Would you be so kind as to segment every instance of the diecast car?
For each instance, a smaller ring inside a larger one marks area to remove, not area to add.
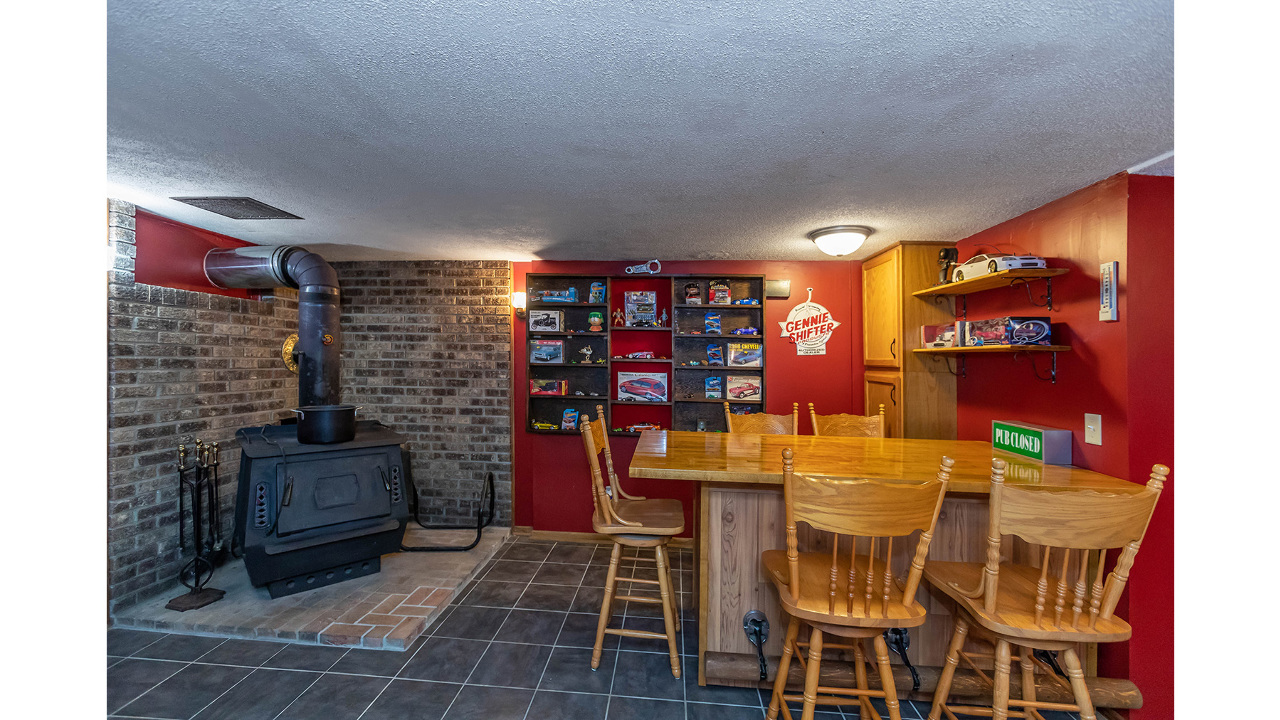
[[[751,383],[746,383],[730,388],[729,393],[732,397],[740,399],[741,398],[759,394],[759,386]]]
[[[619,390],[623,393],[636,396],[649,401],[665,401],[666,388],[663,383],[655,379],[640,378],[626,381],[619,385]]]
[[[1044,259],[1039,257],[1027,255],[1023,256],[1012,255],[1005,253],[986,253],[975,255],[964,263],[956,266],[953,271],[952,281],[957,282],[968,279],[1005,270],[1033,268],[1041,269],[1046,267]]]

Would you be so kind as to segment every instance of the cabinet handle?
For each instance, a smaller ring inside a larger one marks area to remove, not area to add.
[[[897,359],[895,349],[896,342],[896,338],[891,340],[890,349],[890,354],[893,359]]]
[[[890,401],[892,405],[896,407],[896,398],[895,396],[896,386],[890,385]]]

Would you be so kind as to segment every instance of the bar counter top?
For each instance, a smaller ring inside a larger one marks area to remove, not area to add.
[[[1048,465],[993,449],[989,442],[973,441],[744,434],[650,430],[642,432],[628,470],[631,476],[638,477],[685,480],[701,482],[782,485],[782,449],[793,449],[796,472],[803,474],[843,476],[920,482],[935,478],[943,455],[955,459],[949,492],[985,494],[989,492],[991,459],[996,456],[1007,461],[1006,484],[1072,488],[1089,488],[1106,492],[1138,492],[1145,486],[1073,466]]]

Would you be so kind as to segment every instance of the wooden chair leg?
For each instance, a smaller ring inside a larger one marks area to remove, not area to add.
[[[1079,707],[1080,720],[1096,720],[1096,714],[1083,675],[1081,664],[1074,649],[1068,648],[1061,651],[1060,655],[1063,660],[1076,703]]]
[[[872,639],[877,659],[877,663],[885,701],[891,720],[901,720],[900,706],[896,691],[887,644],[882,634],[878,634]]]
[[[1022,687],[1022,700],[1030,702],[1036,702],[1036,690],[1034,674],[1035,667],[1033,660],[1033,652],[1031,648],[1024,646],[1018,646],[1021,669]]]
[[[1008,707],[1010,680],[1011,662],[1010,642],[1000,638],[996,643],[996,648],[994,666],[994,696],[992,712],[992,720],[1005,720],[1008,716]]]
[[[803,701],[802,720],[813,720],[815,711],[823,644],[822,631],[815,626],[811,632]]]
[[[778,665],[772,694],[767,713],[767,720],[777,720],[779,709],[784,702],[781,698],[785,693],[790,664],[795,648],[795,643],[799,628],[799,620],[793,616],[789,622],[784,639],[783,651]]]
[[[615,542],[612,549],[610,564],[608,569],[605,588],[598,623],[597,633],[592,655],[591,666],[593,671],[598,669],[601,657],[605,630],[611,618],[612,603],[615,590],[617,572],[621,554],[621,545]]]
[[[667,581],[672,593],[675,619],[675,628],[678,633],[682,630],[681,609],[679,606],[679,589],[675,584],[672,577],[673,569],[670,560],[670,555],[666,552],[667,570]]]
[[[959,654],[963,647],[969,627],[968,623],[964,618],[957,616],[955,620],[955,627],[948,649],[945,662],[940,674],[928,720],[940,720],[959,661]]]
[[[673,602],[668,571],[666,550],[664,545],[659,545],[654,548],[664,621],[665,634],[668,642],[672,674],[677,679],[681,677],[680,659],[675,632],[675,622],[673,618]]]
[[[866,655],[862,640],[857,638],[853,642],[855,661],[855,679],[858,690],[868,690],[868,681],[866,669]],[[858,697],[860,705],[860,717],[870,718],[872,720],[879,720],[879,716],[867,696],[863,695]]]

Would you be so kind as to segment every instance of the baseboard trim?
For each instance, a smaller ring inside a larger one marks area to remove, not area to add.
[[[530,526],[512,526],[510,534],[514,537],[518,536],[533,540],[538,540],[552,542],[570,542],[601,543],[610,542],[607,535],[596,533],[535,530]],[[693,538],[677,538],[671,540],[670,545],[679,548],[694,548]]]

